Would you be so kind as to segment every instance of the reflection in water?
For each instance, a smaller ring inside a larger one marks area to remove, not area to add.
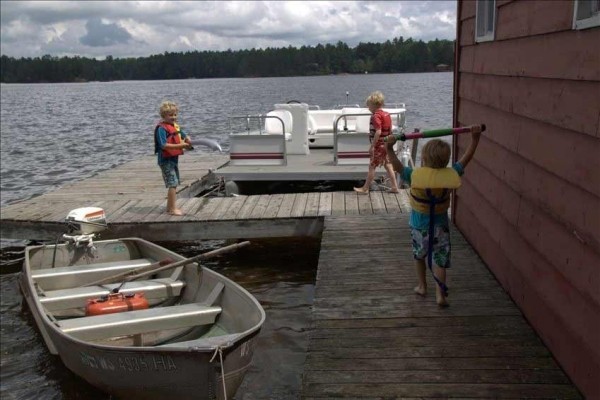
[[[296,399],[299,393],[308,337],[307,330],[309,326],[320,240],[316,239],[297,238],[287,239],[252,240],[250,245],[235,253],[223,255],[202,264],[235,281],[251,292],[264,307],[267,317],[259,336],[252,365],[236,395],[236,400],[263,399]],[[0,274],[1,294],[0,308],[2,321],[1,336],[1,379],[0,398],[17,400],[24,399],[111,399],[107,396],[73,374],[62,364],[59,358],[49,354],[26,305],[22,306],[21,297],[18,287],[18,273]],[[204,241],[200,242],[172,242],[159,244],[185,256],[190,257],[225,245],[225,241]]]

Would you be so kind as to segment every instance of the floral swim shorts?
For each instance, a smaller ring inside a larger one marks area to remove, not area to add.
[[[432,260],[438,266],[442,268],[450,268],[450,260],[451,250],[449,229],[448,226],[436,225],[434,228],[433,249]],[[411,234],[414,259],[426,259],[428,250],[429,238],[429,229],[419,229],[411,228]]]
[[[164,182],[166,188],[174,188],[178,186],[180,182],[179,172],[178,165],[170,162],[167,162],[160,165]]]

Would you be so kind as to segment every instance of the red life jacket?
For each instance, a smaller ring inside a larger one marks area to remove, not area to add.
[[[392,125],[392,120],[390,114],[385,111],[381,109],[377,109],[371,117],[370,122],[370,129],[369,136],[371,140],[374,138],[376,130],[373,121],[374,123],[375,116],[379,114],[381,117],[382,122],[381,123],[381,130],[380,141],[386,136],[391,135]]]
[[[160,127],[164,128],[167,133],[167,137],[166,144],[178,144],[182,143],[179,126],[177,124],[173,125],[161,122],[155,127],[155,155],[160,150],[158,147],[158,128]],[[183,149],[163,149],[161,154],[163,158],[175,157],[184,154]]]

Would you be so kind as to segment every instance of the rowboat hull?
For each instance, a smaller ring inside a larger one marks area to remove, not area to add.
[[[130,238],[95,242],[93,251],[87,248],[81,249],[72,244],[53,246],[35,246],[26,248],[24,267],[20,279],[21,290],[50,352],[59,356],[67,368],[96,387],[119,398],[136,399],[221,399],[233,397],[251,363],[258,335],[265,319],[264,311],[256,299],[239,285],[214,271],[194,264],[190,264],[153,275],[150,280],[127,283],[121,289],[144,286],[151,305],[150,309],[103,316],[81,316],[82,291],[94,292],[98,287],[85,285],[100,274],[114,274],[114,269],[141,260],[157,261],[167,259],[178,262],[184,257],[141,239]],[[209,315],[211,322],[201,321]]]

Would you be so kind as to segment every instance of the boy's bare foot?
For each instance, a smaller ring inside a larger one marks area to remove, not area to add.
[[[178,216],[182,216],[184,215],[182,211],[179,209],[174,209],[176,210],[171,210],[167,212],[171,215]]]
[[[422,296],[426,296],[427,291],[425,287],[418,286],[414,288],[414,292],[419,295]]]
[[[353,190],[359,194],[368,194],[369,192],[369,190],[364,188],[365,187],[359,187],[361,188],[354,187]]]
[[[396,189],[393,188],[389,191],[392,193],[399,193],[399,189],[397,187]]]
[[[436,292],[436,301],[439,307],[444,308],[449,306],[449,304],[446,299],[446,298],[443,294],[439,288],[438,288]]]

